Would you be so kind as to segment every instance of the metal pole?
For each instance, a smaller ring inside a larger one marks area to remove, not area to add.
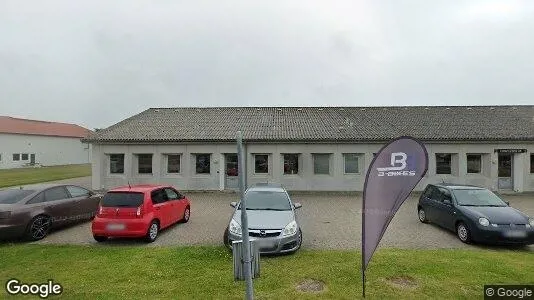
[[[242,244],[244,256],[244,273],[246,285],[246,300],[253,300],[253,287],[251,271],[251,259],[250,246],[248,224],[248,220],[246,210],[245,191],[244,156],[243,152],[242,135],[241,131],[237,131],[237,141],[238,163],[238,173],[240,194],[241,204],[241,215],[242,237],[243,242]]]

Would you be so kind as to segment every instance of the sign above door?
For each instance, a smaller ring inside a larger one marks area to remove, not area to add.
[[[495,149],[495,152],[500,153],[526,153],[527,151],[527,149]]]

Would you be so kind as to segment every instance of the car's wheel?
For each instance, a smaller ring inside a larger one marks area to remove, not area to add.
[[[230,248],[229,232],[227,227],[223,235],[223,241],[224,245],[228,248]]]
[[[189,206],[185,208],[183,216],[181,220],[179,221],[182,223],[187,223],[189,220],[191,211],[190,213],[190,208]]]
[[[469,229],[465,223],[461,222],[456,226],[456,232],[459,239],[464,243],[470,243],[471,241],[471,234]]]
[[[299,250],[301,248],[303,237],[301,229],[299,227],[298,238],[297,245],[298,245],[297,249],[295,251]]]
[[[422,207],[418,209],[418,215],[419,221],[423,223],[427,223],[429,222],[427,218],[425,210]]]
[[[103,242],[107,241],[108,238],[105,236],[99,236],[93,235],[95,241],[99,242]]]
[[[145,241],[149,243],[150,243],[154,242],[157,238],[159,233],[159,223],[155,220],[151,222],[151,223],[146,234]]]
[[[38,215],[32,219],[29,223],[27,227],[26,233],[25,235],[28,240],[35,241],[43,239],[48,233],[51,227],[52,223],[51,218],[45,215]]]

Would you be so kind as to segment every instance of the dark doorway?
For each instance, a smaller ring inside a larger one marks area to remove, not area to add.
[[[229,189],[233,190],[238,188],[238,158],[237,154],[225,154],[225,189]]]
[[[500,153],[498,156],[498,189],[513,189],[513,172],[512,168],[513,164],[513,158],[512,154]]]

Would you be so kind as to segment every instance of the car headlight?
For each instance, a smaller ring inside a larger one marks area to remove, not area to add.
[[[529,222],[530,226],[533,226],[534,228],[534,219],[533,218],[529,218]]]
[[[241,235],[242,233],[241,226],[238,222],[233,219],[232,219],[229,226],[229,230],[232,234],[237,235]]]
[[[298,227],[296,221],[291,221],[284,229],[282,232],[282,236],[291,236],[297,233]]]
[[[485,226],[489,226],[490,223],[488,219],[486,218],[479,218],[479,220],[478,220],[480,224],[480,225]]]

